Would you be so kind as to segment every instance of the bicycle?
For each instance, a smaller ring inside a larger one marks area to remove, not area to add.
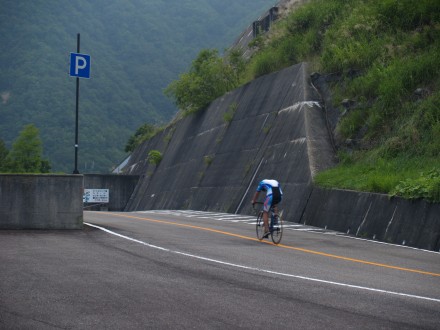
[[[281,240],[283,232],[283,225],[282,212],[279,213],[278,217],[275,217],[274,206],[271,206],[269,213],[269,222],[270,220],[269,226],[270,234],[273,244],[279,244]],[[256,226],[256,230],[257,238],[261,241],[264,237],[265,230],[263,218],[263,210],[260,210],[257,216]],[[263,204],[265,203],[259,202],[254,203],[257,204]]]

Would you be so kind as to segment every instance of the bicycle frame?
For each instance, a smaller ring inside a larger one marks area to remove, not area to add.
[[[270,235],[272,240],[274,244],[279,244],[281,240],[282,236],[283,228],[283,221],[281,217],[282,216],[278,216],[276,220],[274,212],[274,206],[272,206],[268,212],[268,216]],[[264,237],[265,232],[265,228],[263,218],[263,210],[259,210],[257,217],[256,226],[256,230],[257,238],[261,241]],[[262,204],[264,203],[258,202],[255,204]]]

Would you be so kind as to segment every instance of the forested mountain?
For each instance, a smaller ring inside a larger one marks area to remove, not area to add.
[[[129,136],[146,121],[153,124],[168,122],[177,110],[163,94],[163,89],[189,67],[192,60],[202,48],[216,48],[222,50],[230,45],[242,30],[273,4],[273,0],[29,0],[1,0],[0,5],[0,121],[0,138],[9,147],[25,125],[33,123],[40,131],[44,147],[44,156],[50,161],[53,171],[61,171],[69,173],[73,170],[75,109],[75,78],[69,77],[69,52],[76,52],[76,34],[81,33],[81,48],[79,52],[91,55],[91,80],[80,80],[79,172],[107,172],[124,157],[124,146]]]

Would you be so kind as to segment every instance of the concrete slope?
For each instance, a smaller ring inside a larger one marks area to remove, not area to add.
[[[284,206],[286,217],[291,221],[299,221],[312,189],[312,178],[315,173],[334,164],[334,156],[318,96],[310,84],[306,64],[302,63],[257,79],[215,100],[206,110],[178,121],[136,149],[124,170],[126,174],[141,175],[140,180],[127,206],[126,211],[152,209],[188,209],[218,211],[237,213],[251,213],[250,200],[259,181],[265,178],[275,178],[281,182],[285,195]],[[149,150],[160,150],[164,157],[158,166],[149,164],[147,157]],[[225,114],[234,112],[233,120],[224,119]]]

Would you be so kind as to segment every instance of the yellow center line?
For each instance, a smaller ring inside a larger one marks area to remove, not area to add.
[[[277,247],[293,250],[316,255],[357,263],[391,269],[415,273],[440,277],[440,273],[436,273],[430,272],[414,269],[401,267],[385,264],[367,261],[365,260],[346,257],[322,252],[301,248],[282,244],[278,244]],[[113,213],[100,212],[101,214],[105,213],[110,215],[146,221],[183,227],[200,230],[206,231],[253,241],[259,241],[257,238],[236,234],[211,228],[198,226],[163,220],[154,219],[129,215]],[[267,241],[260,241],[264,243],[271,245],[276,245],[271,242]]]

